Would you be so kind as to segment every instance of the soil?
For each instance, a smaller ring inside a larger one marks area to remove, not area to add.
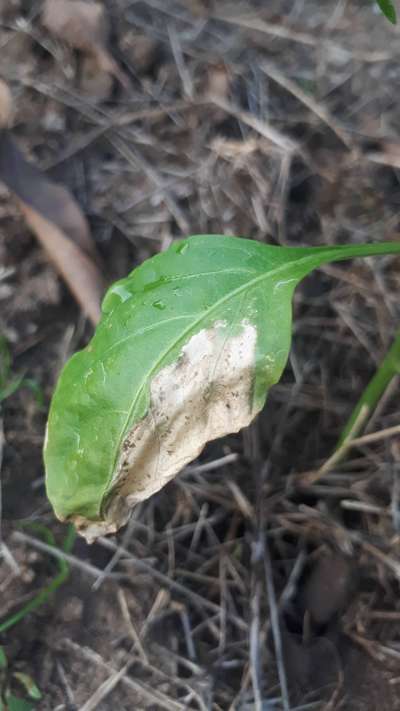
[[[27,673],[42,691],[39,710],[116,709],[242,711],[278,709],[393,711],[400,708],[399,497],[400,437],[386,437],[351,451],[345,461],[315,484],[301,484],[299,474],[317,469],[331,453],[355,403],[389,346],[399,322],[400,260],[389,257],[325,267],[306,280],[295,296],[293,348],[282,382],[271,390],[266,408],[248,430],[208,445],[198,460],[156,496],[137,507],[126,530],[90,546],[79,537],[73,547],[68,578],[48,600],[0,636],[9,664],[9,679],[15,671]],[[96,67],[91,59],[50,35],[40,22],[41,2],[6,0],[0,5],[1,74],[12,90],[16,113],[11,133],[23,152],[50,177],[71,189],[88,217],[109,284],[181,236],[198,233],[242,235],[273,244],[332,244],[399,239],[400,163],[398,68],[400,29],[390,25],[370,2],[352,0],[327,3],[283,0],[236,2],[197,0],[106,0],[111,53],[128,80],[127,86]],[[9,343],[13,372],[30,380],[1,404],[3,555],[0,576],[0,623],[9,619],[53,579],[59,569],[51,548],[40,548],[46,527],[62,550],[67,528],[55,521],[44,491],[42,448],[47,408],[60,368],[70,354],[87,343],[93,330],[25,224],[15,200],[0,183],[0,333]],[[374,433],[400,423],[398,385],[395,381],[368,427]]]

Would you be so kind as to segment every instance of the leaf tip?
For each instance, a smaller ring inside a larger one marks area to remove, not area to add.
[[[391,0],[377,0],[378,5],[381,11],[384,15],[393,25],[397,25],[397,15],[395,7]]]

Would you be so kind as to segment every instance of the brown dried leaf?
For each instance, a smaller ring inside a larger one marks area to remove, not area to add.
[[[145,74],[151,71],[157,60],[160,50],[160,46],[155,38],[136,32],[130,28],[120,39],[120,46],[124,54],[134,66],[136,71],[140,74]]]
[[[97,59],[91,55],[86,55],[81,64],[81,71],[79,85],[80,89],[86,98],[90,98],[92,101],[101,102],[108,99],[112,91],[113,85],[113,76],[108,72],[100,70],[98,64]]]
[[[353,580],[353,568],[351,560],[338,553],[329,552],[321,556],[313,568],[310,575],[305,584],[302,594],[304,609],[308,611],[313,622],[319,625],[327,624],[331,619],[343,609],[350,593]]]
[[[115,76],[123,85],[127,87],[127,78],[107,49],[108,31],[108,24],[105,10],[102,4],[98,2],[89,3],[82,0],[45,0],[42,15],[42,21],[47,30],[56,37],[69,44],[72,48],[80,50],[94,57],[99,69]]]
[[[327,637],[315,637],[306,642],[299,635],[295,635],[289,632],[286,626],[282,623],[281,632],[286,674],[291,688],[300,688],[309,692],[315,691],[336,682],[339,676],[341,665],[337,650],[334,644]]]
[[[13,112],[13,104],[11,92],[8,86],[4,81],[0,79],[0,129],[8,127],[11,123]]]
[[[232,78],[226,65],[222,62],[215,62],[208,67],[206,78],[205,92],[210,95],[220,97],[221,99],[228,100]]]
[[[68,285],[71,291],[88,317],[96,324],[100,316],[100,304],[105,284],[99,267],[100,261],[90,235],[88,223],[74,199],[66,188],[51,182],[33,165],[26,161],[7,130],[2,130],[0,134],[0,178],[17,197],[22,211],[28,224],[46,250],[49,257]]]

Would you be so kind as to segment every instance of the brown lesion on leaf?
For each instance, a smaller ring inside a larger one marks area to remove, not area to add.
[[[212,328],[202,330],[190,338],[176,361],[162,369],[153,379],[150,386],[150,405],[146,416],[134,425],[123,441],[112,485],[104,506],[104,523],[86,524],[85,535],[91,540],[98,535],[99,526],[103,526],[103,533],[116,530],[125,523],[132,508],[158,491],[173,478],[190,462],[198,456],[207,442],[237,431],[249,424],[257,413],[252,397],[254,380],[257,333],[255,325],[243,320],[237,333],[233,336],[230,328],[225,322],[216,322]]]

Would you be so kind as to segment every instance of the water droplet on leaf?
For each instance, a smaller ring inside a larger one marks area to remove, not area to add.
[[[132,294],[125,284],[125,281],[120,280],[122,281],[118,282],[109,289],[103,301],[102,307],[103,313],[107,314],[112,312],[116,307],[123,303],[132,296]]]
[[[160,300],[156,300],[158,301],[153,302],[152,306],[160,310],[164,310],[166,308],[166,304],[162,301]]]

